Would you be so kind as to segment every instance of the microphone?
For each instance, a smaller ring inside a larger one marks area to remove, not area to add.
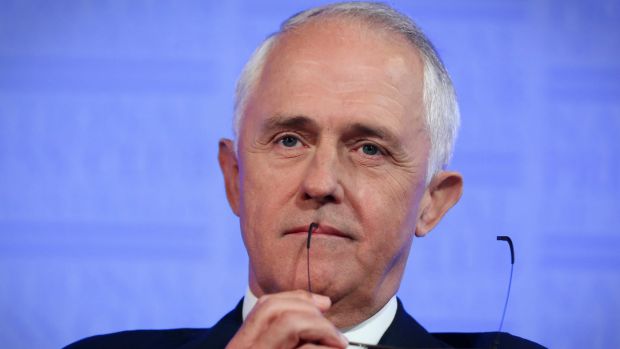
[[[509,236],[497,236],[497,241],[506,241],[510,247],[511,259],[511,268],[507,293],[498,332],[495,338],[493,348],[497,349],[500,343],[499,340],[500,334],[503,327],[506,312],[510,294],[513,273],[515,256],[513,242]],[[306,244],[307,254],[307,276],[308,292],[312,293],[310,269],[310,251],[312,234],[315,229],[318,228],[318,223],[313,222],[309,225]],[[348,345],[362,348],[375,349],[401,349],[403,348],[383,345],[374,345],[350,341]]]
[[[509,245],[511,256],[511,266],[508,287],[506,296],[502,315],[498,331],[494,341],[494,349],[497,349],[499,345],[499,338],[502,330],[506,312],[510,294],[513,274],[514,265],[515,257],[513,242],[509,236],[497,236],[497,241],[506,241]]]
[[[307,252],[307,274],[308,292],[312,293],[311,281],[310,270],[310,250],[312,233],[314,229],[318,228],[318,224],[314,222],[312,222],[309,226],[307,238],[307,246],[306,244]]]
[[[497,240],[500,241],[507,241],[507,242],[509,245],[510,250],[511,254],[511,264],[515,265],[514,264],[515,256],[514,250],[513,243],[510,237],[508,236],[497,236]]]

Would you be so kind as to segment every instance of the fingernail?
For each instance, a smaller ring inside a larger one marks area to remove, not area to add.
[[[312,299],[314,303],[318,306],[320,306],[327,307],[331,305],[331,301],[330,298],[325,296],[316,294],[312,294]]]

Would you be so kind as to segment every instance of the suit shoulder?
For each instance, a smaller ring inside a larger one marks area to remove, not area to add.
[[[208,333],[211,329],[199,329],[186,328],[182,329],[150,330],[141,330],[125,331],[88,337],[66,346],[64,349],[106,349],[110,348],[121,349],[140,349],[144,348],[157,349],[171,349],[179,347],[193,340],[198,337]]]

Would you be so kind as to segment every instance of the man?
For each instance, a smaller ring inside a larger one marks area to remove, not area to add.
[[[463,188],[460,174],[446,170],[460,119],[451,80],[429,41],[409,19],[385,5],[370,3],[342,3],[305,11],[285,21],[280,31],[266,40],[249,60],[238,83],[234,127],[237,141],[220,140],[219,161],[224,176],[229,204],[240,220],[241,230],[250,261],[249,289],[242,303],[211,329],[199,330],[135,331],[91,338],[75,344],[71,348],[117,347],[198,348],[345,348],[351,342],[408,347],[449,347],[444,341],[469,346],[534,344],[508,335],[431,335],[408,315],[396,297],[414,235],[424,237],[459,199]]]

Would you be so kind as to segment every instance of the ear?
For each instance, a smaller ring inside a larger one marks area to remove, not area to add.
[[[234,213],[239,217],[239,169],[237,156],[235,150],[234,142],[229,139],[221,139],[219,142],[219,148],[218,159],[225,183],[226,193],[229,204]]]
[[[461,175],[456,172],[442,171],[434,176],[427,188],[421,201],[418,220],[416,226],[415,233],[417,237],[425,236],[428,232],[434,228],[448,210],[458,202],[461,196],[463,187],[463,180]]]

